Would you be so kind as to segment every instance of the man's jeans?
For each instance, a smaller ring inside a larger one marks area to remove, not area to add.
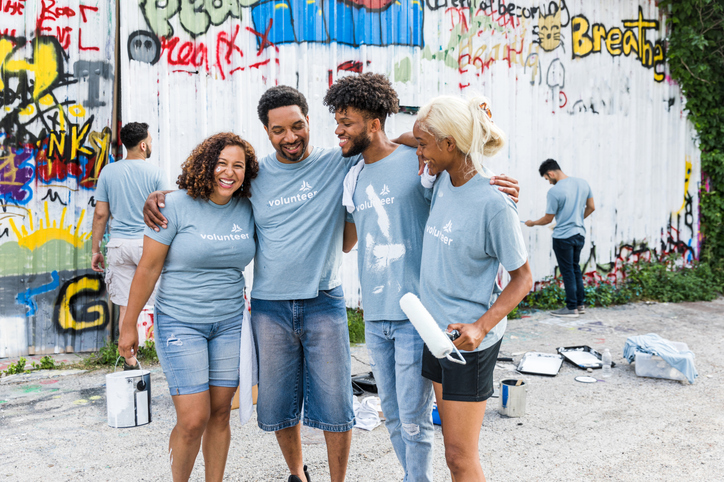
[[[566,292],[566,307],[572,310],[584,304],[584,288],[580,266],[580,254],[584,244],[585,238],[581,235],[575,235],[569,238],[561,239],[553,238],[553,249],[556,256]]]
[[[432,469],[434,432],[431,413],[433,400],[432,383],[421,376],[423,342],[411,322],[406,321],[367,321],[365,330],[366,340],[371,365],[376,382],[387,427],[394,450],[405,472],[404,482],[432,481],[433,473]]]

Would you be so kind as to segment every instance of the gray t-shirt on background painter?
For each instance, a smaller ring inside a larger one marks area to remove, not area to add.
[[[145,161],[138,159],[128,159],[117,161],[107,165],[101,171],[94,196],[96,201],[108,202],[112,219],[110,223],[110,238],[139,239],[143,237],[145,229],[145,225],[142,212],[144,203],[150,194],[155,191],[173,189],[165,179],[165,175],[161,169]]]
[[[329,290],[342,284],[339,274],[342,256],[342,238],[345,219],[345,210],[342,204],[343,182],[348,169],[361,157],[343,158],[339,148],[326,149],[315,147],[308,158],[293,164],[286,164],[277,160],[275,152],[259,160],[259,173],[251,186],[251,202],[253,206],[258,246],[254,267],[252,298],[268,300],[285,300],[310,299],[318,296],[318,290]]]
[[[497,298],[493,297],[499,265],[510,272],[524,265],[527,259],[527,253],[522,234],[516,206],[509,198],[489,183],[490,179],[477,175],[460,187],[454,187],[447,172],[442,172],[434,186],[431,210],[424,232],[420,288],[420,298],[441,329],[446,330],[450,323],[474,323],[484,314]],[[504,318],[487,335],[475,351],[480,351],[495,344],[504,336],[508,318]]]
[[[164,313],[180,321],[191,323],[215,323],[242,314],[245,305],[243,295],[245,284],[243,270],[255,255],[254,223],[250,201],[244,198],[232,198],[226,205],[218,205],[213,202],[191,198],[184,189],[167,194],[162,212],[168,221],[168,228],[157,232],[147,227],[144,234],[150,238],[169,246],[157,293],[156,306]]]
[[[558,239],[565,239],[579,234],[585,237],[584,214],[587,199],[593,197],[589,184],[583,179],[570,176],[557,182],[547,193],[547,201],[546,214],[554,214],[556,221],[552,237]]]
[[[407,319],[399,304],[400,297],[409,292],[419,295],[419,280],[422,251],[422,236],[430,207],[431,189],[424,189],[417,174],[419,165],[415,149],[400,145],[392,154],[372,164],[365,164],[358,177],[354,194],[355,212],[347,215],[348,221],[355,223],[358,235],[358,265],[365,321],[391,320],[398,321]]]

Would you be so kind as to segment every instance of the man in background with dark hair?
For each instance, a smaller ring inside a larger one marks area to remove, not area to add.
[[[144,225],[142,209],[146,198],[154,191],[167,189],[164,173],[157,167],[144,161],[151,155],[152,139],[148,131],[148,124],[132,122],[121,128],[120,138],[127,151],[126,158],[112,163],[103,168],[99,177],[95,194],[96,204],[94,214],[92,233],[92,270],[102,273],[106,266],[106,261],[101,251],[101,245],[108,220],[112,217],[110,229],[110,239],[106,246],[107,256],[106,284],[111,301],[120,307],[119,322],[119,329],[124,320],[131,282],[142,253]],[[152,304],[155,296],[155,290],[148,303]]]
[[[555,217],[556,225],[553,231],[553,247],[566,291],[566,306],[558,310],[552,311],[551,314],[561,317],[577,317],[585,312],[584,299],[584,288],[580,264],[580,254],[585,242],[585,233],[584,220],[595,210],[594,201],[589,184],[583,179],[567,176],[554,159],[546,159],[539,168],[539,174],[554,186],[547,193],[546,215],[535,221],[529,220],[525,222],[527,227],[548,225]]]

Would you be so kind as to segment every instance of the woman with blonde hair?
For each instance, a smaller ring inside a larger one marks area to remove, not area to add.
[[[450,96],[442,96],[434,99],[419,110],[413,133],[419,144],[417,152],[433,175],[439,175],[434,187],[430,214],[424,231],[420,288],[421,300],[441,328],[448,331],[458,330],[460,336],[454,342],[466,361],[465,366],[435,357],[424,347],[422,375],[432,381],[442,423],[446,461],[454,482],[485,481],[479,458],[478,442],[487,400],[493,393],[493,371],[506,326],[506,316],[532,288],[532,278],[515,203],[489,183],[492,174],[483,164],[484,158],[494,156],[505,145],[505,133],[493,122],[488,100],[480,96],[467,100]],[[511,280],[501,292],[495,281],[500,264],[509,272]]]
[[[250,201],[250,182],[258,174],[258,164],[253,147],[236,134],[226,132],[211,136],[196,147],[183,165],[177,182],[179,190],[166,195],[163,214],[167,220],[167,229],[156,231],[146,227],[142,256],[132,282],[126,317],[135,320],[152,292],[157,280],[161,276],[156,303],[155,341],[156,347],[176,411],[177,421],[169,439],[169,457],[174,482],[189,480],[200,446],[204,456],[206,481],[222,481],[230,443],[230,408],[239,380],[242,323],[245,306],[243,295],[245,284],[243,270],[255,255],[255,228]],[[124,323],[120,334],[119,353],[126,359],[133,358],[138,350],[138,334],[134,323]]]

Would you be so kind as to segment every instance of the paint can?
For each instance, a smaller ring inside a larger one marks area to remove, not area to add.
[[[525,380],[511,379],[506,379],[500,381],[500,413],[508,417],[522,417],[525,413],[527,386]]]
[[[151,422],[151,388],[150,371],[142,369],[139,362],[139,370],[115,371],[106,375],[106,393],[108,426],[115,428],[124,428],[142,426]]]

